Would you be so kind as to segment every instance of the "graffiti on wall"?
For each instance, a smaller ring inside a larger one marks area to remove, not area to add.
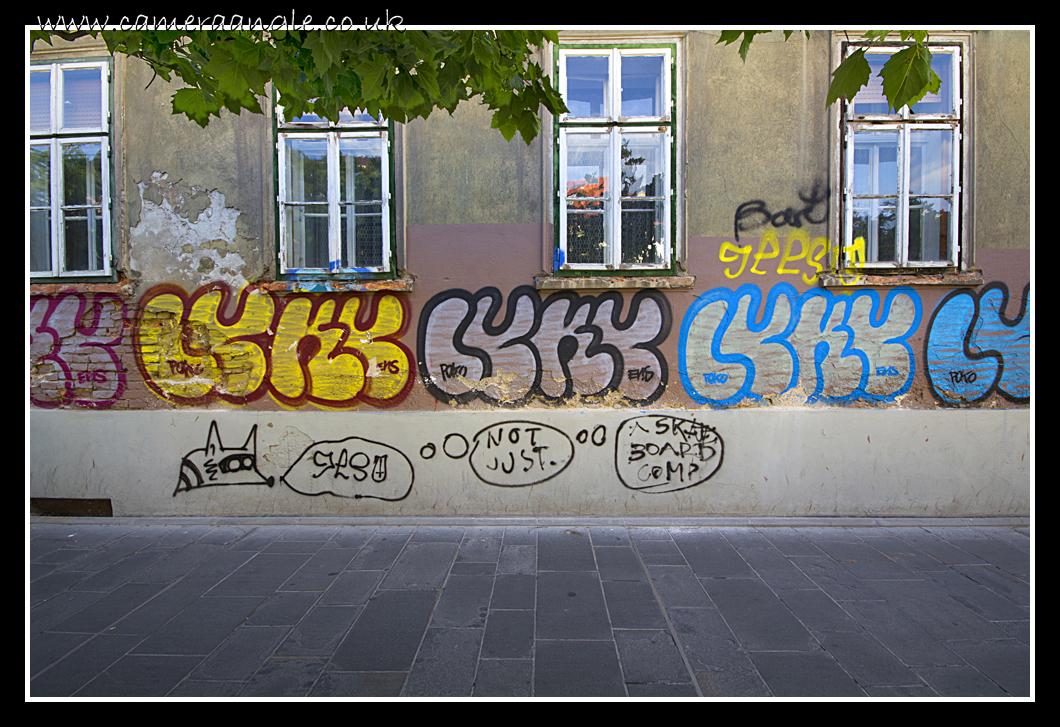
[[[173,491],[174,496],[183,491],[188,491],[204,487],[226,485],[266,485],[271,488],[275,482],[273,477],[266,478],[259,472],[257,464],[257,425],[253,425],[245,442],[239,447],[224,447],[219,432],[217,422],[213,421],[210,426],[204,448],[193,450],[184,456],[181,462],[177,488]]]
[[[483,429],[474,436],[468,459],[470,465],[478,478],[488,484],[507,487],[516,487],[539,484],[556,476],[569,465],[574,455],[573,441],[562,431],[552,426],[531,422],[506,421]]]
[[[434,460],[434,468],[451,469],[464,463],[483,484],[503,488],[533,487],[552,480],[568,469],[579,450],[613,453],[613,465],[619,480],[626,488],[650,494],[671,492],[692,488],[710,479],[722,465],[723,443],[717,430],[690,417],[643,415],[623,421],[611,435],[606,424],[587,425],[572,436],[556,426],[528,420],[505,420],[486,426],[469,437],[460,432],[448,432],[439,443],[428,441],[418,449],[423,462]],[[312,496],[328,495],[355,500],[370,499],[398,502],[410,496],[415,478],[415,468],[410,458],[395,445],[352,436],[341,439],[311,442],[294,460],[279,479],[296,493]],[[265,477],[258,469],[257,424],[252,427],[242,447],[224,447],[216,420],[211,422],[204,447],[188,452],[182,459],[175,495],[211,486],[232,485],[274,485],[274,476]]]
[[[700,405],[731,406],[778,396],[800,387],[806,402],[845,403],[856,400],[891,401],[910,390],[915,371],[915,358],[909,342],[921,320],[921,299],[912,288],[895,287],[881,301],[879,292],[870,290],[839,294],[818,288],[799,294],[793,286],[783,282],[772,287],[765,296],[759,287],[748,283],[735,290],[716,288],[701,295],[689,309],[683,319],[679,341],[680,375],[687,394]]]
[[[655,493],[671,492],[688,489],[704,482],[717,472],[723,461],[723,441],[715,429],[692,419],[680,418],[667,415],[646,415],[627,420],[619,426],[615,439],[615,468],[621,482],[628,488],[642,492]]]
[[[939,399],[949,403],[976,402],[984,399],[995,391],[1013,402],[1028,402],[1030,397],[1030,285],[1025,286],[1015,317],[1008,317],[1010,292],[1003,282],[992,282],[977,293],[966,290],[956,290],[945,297],[934,311],[928,324],[925,348],[926,372],[932,390]]]
[[[354,293],[300,294],[282,298],[246,286],[235,299],[226,283],[214,283],[188,295],[180,286],[156,285],[143,296],[134,329],[133,351],[147,386],[157,395],[175,404],[200,405],[216,399],[232,404],[242,405],[268,394],[285,407],[298,407],[310,403],[329,408],[349,408],[363,402],[381,408],[402,402],[412,388],[412,352],[399,340],[409,325],[408,302],[389,292],[370,296]]]
[[[849,246],[832,245],[826,237],[817,237],[812,240],[804,230],[792,230],[782,244],[775,230],[766,230],[761,237],[756,251],[752,254],[753,246],[749,244],[738,246],[728,241],[723,241],[719,249],[719,261],[725,263],[740,263],[738,267],[727,265],[724,269],[725,277],[735,279],[747,274],[764,275],[771,272],[780,275],[798,275],[809,285],[816,284],[819,273],[838,268],[838,257],[841,247],[846,257],[847,265],[854,270],[863,268],[865,261],[865,239],[859,236]],[[863,277],[855,273],[844,280],[844,284],[859,284]]]
[[[55,296],[33,295],[30,300],[30,399],[34,405],[46,408],[65,406],[104,408],[112,406],[122,395],[126,387],[126,375],[119,354],[123,336],[126,306],[115,294],[66,292]]]
[[[542,300],[535,288],[521,285],[510,293],[503,317],[498,321],[504,303],[499,289],[489,287],[473,293],[455,288],[435,295],[421,311],[418,334],[419,370],[426,388],[439,400],[466,402],[478,398],[495,405],[518,405],[537,395],[552,402],[577,396],[601,396],[616,392],[628,402],[648,403],[662,396],[668,377],[667,363],[658,346],[670,332],[671,315],[668,300],[657,291],[640,291],[630,299],[628,311],[623,318],[623,298],[615,291],[598,296],[584,296],[571,292],[557,292]]]
[[[738,206],[734,215],[734,236],[737,243],[740,238],[740,232],[752,230],[770,223],[774,228],[785,226],[801,228],[804,221],[810,224],[823,224],[828,221],[829,201],[829,187],[816,181],[811,190],[797,192],[801,204],[798,208],[792,207],[776,212],[770,211],[764,200],[751,200]]]
[[[412,489],[414,474],[412,463],[404,453],[388,445],[357,437],[349,437],[343,440],[316,442],[305,450],[280,479],[293,490],[304,495],[330,494],[341,497],[357,499],[368,498],[392,501],[404,500]]]

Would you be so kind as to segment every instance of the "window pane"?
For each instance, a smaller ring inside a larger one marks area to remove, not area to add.
[[[954,114],[953,85],[952,81],[954,57],[953,53],[933,52],[932,57],[932,69],[941,79],[940,89],[938,93],[934,94],[929,93],[919,102],[913,105],[911,109],[914,114]]]
[[[352,201],[381,200],[383,196],[382,187],[382,138],[339,138],[340,168],[340,202]]]
[[[372,116],[358,109],[352,112],[347,108],[340,111],[339,124],[348,123],[382,123],[380,119]]]
[[[898,192],[898,153],[899,131],[884,131],[882,132],[856,132],[854,138],[854,152],[853,193],[857,195],[892,195]]]
[[[622,78],[622,104],[621,117],[638,116],[664,116],[667,112],[663,97],[664,87],[664,56],[660,55],[655,56],[625,55],[621,58]]]
[[[102,108],[102,69],[97,67],[69,69],[63,71],[63,128],[101,127],[103,123]]]
[[[65,248],[64,271],[103,271],[103,217],[101,208],[91,208],[63,211],[64,235],[63,239]]]
[[[666,137],[664,133],[623,134],[621,151],[622,167],[622,197],[664,197],[665,172],[668,167]]]
[[[383,263],[382,257],[383,234],[382,205],[342,205],[342,267],[375,268],[381,267]]]
[[[34,272],[47,272],[52,270],[51,253],[51,218],[49,210],[32,210],[30,222],[30,269]]]
[[[327,151],[327,139],[323,137],[318,139],[294,138],[285,138],[286,166],[286,192],[287,201],[298,202],[327,202],[328,186]]]
[[[954,57],[952,53],[934,52],[932,56],[932,70],[941,78],[940,91],[934,94],[928,93],[922,100],[911,107],[912,114],[954,114],[954,104],[952,78]],[[898,113],[891,110],[883,92],[883,84],[879,74],[885,64],[891,57],[891,53],[866,53],[865,57],[870,66],[870,76],[868,85],[862,88],[854,98],[853,111],[854,115],[885,115]]]
[[[609,207],[610,184],[609,163],[610,155],[609,134],[567,134],[565,138],[566,144],[566,175],[565,186],[567,198],[567,245],[566,262],[573,264],[600,264],[605,263],[608,232],[605,212]]]
[[[35,145],[31,147],[30,164],[30,207],[48,206],[50,202],[50,162],[50,147],[45,145]]]
[[[565,74],[567,86],[566,102],[572,117],[610,117],[610,111],[607,107],[609,72],[609,56],[565,56]]]
[[[883,83],[879,75],[884,65],[890,57],[890,53],[866,53],[865,57],[870,66],[870,75],[868,84],[857,93],[853,101],[853,114],[858,115],[887,115],[891,112],[883,92]]]
[[[370,116],[366,113],[359,110],[351,111],[348,107],[340,110],[338,124],[361,123],[382,123],[381,119]],[[287,119],[281,114],[280,123],[300,123],[327,124],[329,120],[311,111],[309,111],[301,116]]]
[[[568,203],[566,219],[567,225],[567,245],[566,262],[572,264],[601,264],[605,262],[606,246],[606,219],[604,213],[604,203],[596,201],[585,201]]]
[[[642,200],[635,199],[622,201],[622,264],[659,264],[664,261],[665,229],[666,219],[664,203],[660,201]]]
[[[952,192],[952,142],[953,132],[948,129],[912,129],[911,134],[910,165],[910,194],[947,195]]]
[[[566,139],[566,148],[567,152],[565,189],[567,197],[605,197],[610,193],[608,168],[609,164],[609,134],[567,134]]]
[[[37,71],[30,74],[31,97],[30,102],[30,126],[31,132],[46,131],[50,130],[51,78],[51,71]]]
[[[623,264],[656,264],[664,262],[664,247],[666,240],[666,205],[664,201],[649,198],[666,198],[667,140],[665,133],[631,133],[623,135],[620,153],[622,161],[622,189],[621,240]]]
[[[945,261],[950,259],[949,246],[952,204],[949,198],[935,198],[915,197],[910,199],[909,220],[909,261]]]
[[[863,238],[865,242],[865,254],[867,262],[897,262],[896,229],[896,219],[897,199],[879,199],[859,200],[855,199],[854,203],[853,218],[853,239]]]
[[[287,267],[292,268],[329,268],[328,219],[328,208],[326,204],[317,205],[285,205],[286,226],[285,237],[287,243]]]
[[[74,143],[62,145],[63,169],[62,185],[63,189],[63,204],[67,206],[98,205],[102,203],[102,194],[101,143]]]
[[[326,119],[312,112],[309,112],[301,116],[289,119],[284,118],[282,123],[327,123]]]

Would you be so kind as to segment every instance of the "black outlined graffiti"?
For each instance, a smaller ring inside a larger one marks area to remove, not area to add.
[[[500,290],[488,286],[473,294],[457,288],[436,294],[421,311],[418,334],[419,371],[426,387],[438,400],[466,403],[477,398],[494,405],[519,406],[535,396],[554,402],[578,396],[603,396],[616,391],[630,403],[650,403],[663,395],[668,377],[667,361],[657,347],[668,335],[671,324],[670,302],[656,290],[639,291],[630,299],[628,311],[623,319],[623,297],[615,291],[598,296],[584,296],[566,291],[552,294],[543,301],[535,288],[521,285],[510,293],[503,319],[497,321],[504,303]]]
[[[934,394],[945,403],[980,402],[996,391],[1010,401],[1024,403],[1030,400],[1030,284],[1026,285],[1015,317],[1010,318],[1004,313],[1009,307],[1009,289],[1004,282],[992,282],[977,293],[965,290],[956,290],[945,297],[935,309],[928,324],[925,342],[925,354],[927,378]]]
[[[256,424],[252,427],[246,440],[241,447],[225,448],[220,438],[216,421],[212,421],[210,427],[205,447],[191,451],[183,457],[177,487],[174,492],[174,496],[181,491],[188,491],[202,487],[221,485],[274,485],[274,477],[264,478],[257,468],[256,434],[258,429]]]
[[[723,462],[723,441],[715,429],[692,420],[663,415],[646,415],[626,420],[620,425],[615,438],[615,468],[620,479],[627,488],[643,492],[658,493],[674,492],[701,484],[715,474]]]
[[[388,445],[356,437],[350,437],[342,440],[316,442],[307,448],[280,479],[292,489],[301,494],[313,496],[327,494],[354,499],[370,498],[391,501],[403,500],[411,491],[414,479],[414,472],[411,462],[403,452]]]
[[[472,449],[469,456],[469,463],[477,476],[488,484],[506,487],[518,487],[539,484],[556,476],[570,464],[574,454],[574,447],[569,437],[559,429],[540,423],[525,421],[504,421],[483,429],[474,436]]]
[[[791,207],[776,213],[769,212],[764,200],[752,200],[739,205],[734,215],[734,236],[737,242],[740,238],[740,232],[751,230],[769,223],[774,227],[789,226],[800,228],[804,220],[811,224],[823,224],[828,221],[829,197],[829,187],[825,184],[822,191],[820,182],[815,182],[810,192],[799,191],[798,196],[804,206],[797,210]],[[822,207],[820,214],[814,216],[814,211]]]

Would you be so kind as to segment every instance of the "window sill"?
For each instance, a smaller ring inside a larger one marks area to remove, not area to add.
[[[603,276],[581,277],[563,277],[543,275],[535,277],[535,287],[539,290],[572,290],[595,289],[686,288],[692,288],[695,282],[695,277],[687,275],[669,276],[643,276],[613,277]]]
[[[404,274],[395,279],[363,280],[336,280],[320,279],[298,280],[283,280],[260,283],[257,287],[264,290],[279,292],[299,293],[306,292],[375,292],[380,291],[403,292],[412,292],[414,277]]]
[[[112,293],[125,298],[131,298],[135,296],[138,286],[137,282],[123,278],[117,281],[98,282],[84,281],[56,281],[30,283],[29,288],[31,294],[37,294],[54,295],[66,292],[93,293]]]
[[[881,287],[904,286],[933,286],[966,287],[982,286],[983,278],[981,270],[954,271],[950,270],[936,272],[926,269],[919,271],[908,271],[896,274],[865,274],[855,273],[837,274],[833,273],[819,275],[820,285],[825,288],[836,287]]]

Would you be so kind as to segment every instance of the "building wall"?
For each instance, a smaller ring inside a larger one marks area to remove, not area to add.
[[[684,38],[685,287],[539,289],[534,282],[550,273],[553,243],[551,124],[531,145],[502,140],[485,108],[470,104],[399,128],[399,238],[405,243],[398,282],[297,288],[277,278],[272,117],[226,114],[204,129],[169,111],[170,87],[139,62],[117,58],[113,77],[119,174],[114,189],[116,281],[35,285],[30,292],[30,478],[33,497],[110,497],[116,514],[625,515],[977,515],[1030,513],[1030,393],[1029,32],[983,30],[973,39],[975,78],[970,204],[979,285],[936,276],[893,285],[821,286],[835,229],[834,118],[824,104],[833,51],[832,33],[757,38],[745,63],[710,32],[694,31]],[[736,209],[759,200],[775,221],[733,234]],[[221,457],[228,466],[203,475]]]

